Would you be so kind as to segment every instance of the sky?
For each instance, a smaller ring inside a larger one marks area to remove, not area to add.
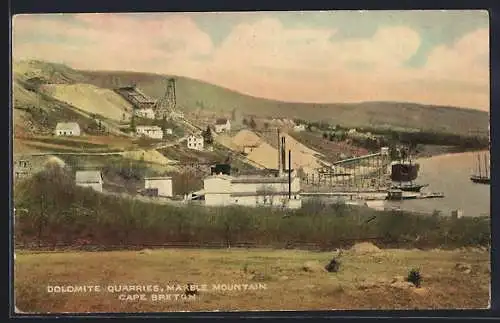
[[[489,19],[487,11],[473,10],[450,10],[416,11],[340,11],[177,13],[36,14],[14,16],[12,24],[12,54],[14,60],[34,59],[66,64],[74,68],[92,70],[124,70],[184,76],[209,82],[254,96],[287,101],[320,103],[378,101],[397,101],[463,107],[489,111]]]

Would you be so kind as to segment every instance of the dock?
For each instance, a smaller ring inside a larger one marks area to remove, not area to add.
[[[344,192],[305,192],[301,193],[301,197],[308,197],[312,198],[316,197],[321,198],[343,198],[347,200],[379,201],[386,200],[407,200],[420,199],[443,198],[445,197],[444,193],[440,192],[428,192],[424,193],[418,192],[406,192],[399,190],[393,190],[376,191]]]

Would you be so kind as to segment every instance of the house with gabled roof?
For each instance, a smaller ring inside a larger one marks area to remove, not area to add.
[[[229,119],[223,118],[217,118],[214,127],[216,133],[218,133],[227,132],[231,130],[231,124]]]
[[[75,122],[60,122],[56,124],[55,134],[58,136],[80,136],[81,132],[79,124]]]

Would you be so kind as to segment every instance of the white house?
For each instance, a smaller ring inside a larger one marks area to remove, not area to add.
[[[69,122],[63,123],[65,122],[59,122],[61,123],[57,123],[55,133],[59,136],[80,136],[81,132],[79,124],[74,122]]]
[[[96,191],[101,192],[103,191],[103,179],[100,171],[77,171],[76,174],[76,184],[77,186],[86,187],[90,187]]]
[[[291,177],[290,194],[289,191],[289,181],[287,176],[279,177],[247,176],[234,177],[226,175],[213,175],[204,179],[205,206],[217,206],[238,205],[255,207],[258,206],[272,206],[296,209],[302,206],[300,191],[300,179],[295,175]]]
[[[165,128],[165,134],[170,135],[174,134],[173,133],[173,130],[171,128],[167,128],[166,130]]]
[[[190,149],[199,150],[203,150],[204,148],[204,140],[203,136],[199,135],[190,135],[187,139],[187,147]]]
[[[295,132],[299,132],[304,131],[306,130],[306,126],[303,124],[298,124],[300,125],[295,125],[293,129]]]
[[[214,126],[216,134],[217,133],[226,132],[230,131],[231,127],[231,123],[230,123],[229,119],[224,118],[221,118],[217,119]]]
[[[155,119],[155,111],[151,108],[142,108],[140,109],[136,109],[135,111],[135,115],[139,117],[151,119]]]
[[[172,182],[172,178],[170,177],[146,177],[145,180],[145,189],[156,189],[157,191],[157,196],[162,197],[172,197],[173,195]]]
[[[146,136],[155,139],[162,139],[163,137],[163,132],[161,128],[157,126],[137,126],[136,129],[136,134],[139,136]]]

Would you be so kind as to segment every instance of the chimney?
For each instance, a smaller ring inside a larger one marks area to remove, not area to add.
[[[284,136],[281,138],[282,140],[281,154],[282,158],[282,171],[285,172],[286,172],[286,151],[285,136]]]
[[[281,175],[282,170],[281,161],[281,140],[279,128],[277,129],[278,139],[278,149],[277,147],[278,155],[278,173],[280,177]]]
[[[291,164],[291,150],[289,150],[288,153],[288,191],[289,199],[291,199],[291,171],[292,173]]]

